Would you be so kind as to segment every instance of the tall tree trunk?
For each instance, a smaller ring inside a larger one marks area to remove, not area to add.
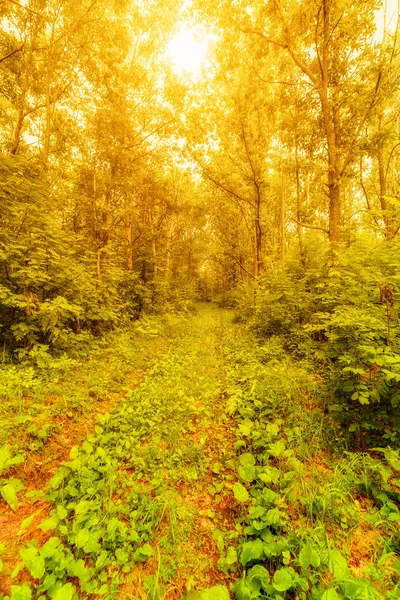
[[[133,266],[133,250],[132,245],[133,241],[132,228],[132,216],[130,211],[130,207],[127,196],[125,194],[124,203],[124,222],[125,228],[126,250],[126,265],[128,270],[132,272]]]
[[[378,127],[379,143],[377,152],[377,156],[379,177],[379,198],[385,229],[385,237],[389,240],[393,238],[394,233],[393,220],[388,212],[387,191],[387,181],[384,151],[384,144],[381,138],[383,133],[383,115],[382,104],[381,102],[380,111],[378,117]]]
[[[301,262],[304,266],[305,262],[304,247],[303,228],[301,224],[303,216],[302,215],[301,191],[300,172],[300,168],[298,158],[298,148],[296,143],[295,151],[296,169],[296,211],[297,227],[297,231],[299,246],[299,250]],[[306,195],[308,192],[308,178],[307,176],[306,189]]]
[[[341,188],[340,190],[341,176],[340,143],[340,125],[338,109],[330,95],[330,76],[332,79],[332,52],[331,45],[332,27],[331,20],[332,0],[323,0],[323,36],[321,66],[321,85],[318,90],[320,99],[327,145],[328,157],[328,183],[329,205],[329,237],[332,244],[336,245],[340,242],[341,236]]]
[[[54,39],[55,17],[51,24],[51,36],[47,56],[46,84],[45,85],[45,124],[43,138],[43,152],[42,159],[45,167],[47,167],[50,148],[50,144],[52,120],[52,113],[54,109],[51,99],[51,85],[53,74],[53,53]]]
[[[166,258],[165,277],[165,281],[169,282],[171,271],[171,252],[172,242],[173,222],[171,218],[167,233],[166,250]]]
[[[286,194],[283,173],[281,169],[281,200],[280,204],[279,227],[279,259],[283,262],[285,258],[285,230]]]
[[[18,110],[17,121],[14,130],[11,150],[11,154],[13,155],[17,154],[21,138],[24,121],[28,113],[26,111],[26,100],[29,88],[29,85],[32,74],[33,66],[33,51],[36,40],[38,24],[32,25],[33,30],[28,49],[26,64],[22,87],[18,100]]]
[[[262,270],[262,230],[260,220],[260,202],[257,200],[255,210],[255,236],[254,253],[254,274],[256,278],[261,274]]]

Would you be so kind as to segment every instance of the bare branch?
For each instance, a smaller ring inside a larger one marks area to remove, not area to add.
[[[329,230],[319,226],[315,226],[307,224],[300,222],[296,219],[293,217],[288,217],[289,219],[290,220],[301,226],[309,229],[318,230],[323,232],[329,235]]]
[[[22,44],[22,46],[9,53],[9,54],[1,58],[0,59],[0,64],[4,61],[10,58],[17,53],[23,50],[24,46],[24,44]]]

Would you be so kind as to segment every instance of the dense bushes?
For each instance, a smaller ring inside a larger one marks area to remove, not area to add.
[[[2,362],[9,362],[16,358],[30,358],[35,362],[48,351],[63,352],[76,343],[85,331],[96,335],[137,318],[142,312],[186,311],[195,295],[189,284],[181,285],[150,277],[144,278],[139,271],[128,270],[121,255],[109,249],[100,273],[95,248],[85,238],[84,231],[74,229],[68,221],[69,217],[60,200],[53,196],[47,175],[37,160],[21,157],[0,156],[0,176],[3,184],[0,193],[1,212],[0,221],[0,340],[3,350]]]
[[[279,336],[283,342],[299,359],[306,360],[323,374],[331,394],[331,409],[341,423],[347,426],[361,445],[375,443],[378,436],[391,443],[400,441],[400,422],[396,416],[400,398],[400,336],[398,307],[400,269],[400,257],[398,244],[372,241],[364,238],[345,248],[333,259],[329,252],[314,253],[304,266],[295,260],[288,260],[285,267],[281,266],[270,273],[266,273],[252,296],[238,289],[235,294],[238,317],[249,321],[260,336]]]

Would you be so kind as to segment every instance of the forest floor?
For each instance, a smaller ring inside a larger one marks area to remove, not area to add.
[[[294,362],[274,339],[258,343],[245,326],[232,321],[232,313],[203,305],[192,316],[145,320],[131,331],[112,334],[84,357],[65,367],[63,372],[32,380],[32,386],[3,398],[0,443],[21,461],[3,472],[2,490],[9,480],[17,491],[18,504],[11,498],[0,504],[0,558],[2,562],[0,598],[67,600],[98,597],[143,600],[224,600],[234,581],[236,598],[355,599],[396,599],[400,596],[399,509],[389,493],[399,488],[399,467],[394,456],[348,452],[342,434],[328,415],[322,383],[307,365]],[[198,591],[213,587],[209,595]]]

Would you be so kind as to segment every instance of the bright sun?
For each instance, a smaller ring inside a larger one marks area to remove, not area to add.
[[[202,40],[196,39],[195,32],[183,24],[178,33],[172,39],[168,45],[166,55],[172,60],[173,69],[179,76],[186,72],[194,79],[199,79],[201,67],[205,60],[209,42],[205,36]]]

